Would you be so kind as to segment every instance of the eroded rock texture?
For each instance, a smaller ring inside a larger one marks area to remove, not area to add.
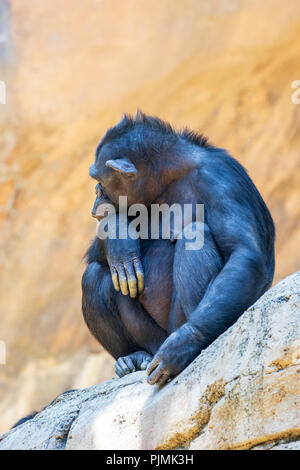
[[[269,291],[228,330],[211,345],[181,374],[162,389],[147,385],[144,372],[138,372],[121,379],[115,379],[96,386],[72,392],[58,398],[56,402],[41,412],[33,419],[2,436],[0,449],[172,449],[176,448],[199,449],[299,449],[300,427],[300,398],[299,394],[300,376],[300,324],[299,320],[300,302],[300,271],[281,282]]]

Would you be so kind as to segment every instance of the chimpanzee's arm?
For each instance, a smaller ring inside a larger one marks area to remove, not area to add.
[[[108,197],[101,184],[97,183],[96,188],[96,197],[92,211],[92,215],[100,221],[97,230],[97,236],[93,241],[85,256],[87,263],[95,262],[106,263],[110,266],[112,280],[115,290],[121,290],[123,295],[128,295],[135,297],[144,290],[144,280],[142,264],[140,258],[140,244],[139,237],[132,227],[130,233],[128,232],[129,220],[123,213],[122,217],[115,210],[111,212],[113,204]],[[107,211],[109,215],[106,216]]]
[[[271,281],[267,274],[266,264],[268,261],[266,257],[253,215],[248,210],[241,207],[233,201],[223,197],[222,202],[219,207],[208,213],[208,223],[225,263],[223,268],[208,288],[203,299],[195,310],[189,317],[188,322],[195,330],[203,335],[202,348],[207,346],[236,321],[241,314],[252,304],[256,301]]]
[[[148,369],[149,383],[162,383],[161,378],[163,373],[164,381],[180,372],[206,347],[235,322],[242,313],[265,291],[272,281],[273,272],[271,256],[274,239],[272,220],[267,209],[249,177],[242,173],[240,182],[237,174],[226,173],[226,166],[223,175],[223,179],[213,181],[213,177],[207,184],[205,188],[207,199],[205,206],[207,222],[224,261],[224,267],[209,286],[198,307],[190,314],[186,323],[167,338],[154,358]]]
[[[140,252],[140,241],[137,234],[134,234],[136,238],[132,238],[129,233],[125,239],[120,238],[119,233],[119,214],[116,214],[116,229],[115,238],[98,239],[98,243],[111,271],[112,280],[115,290],[121,291],[123,295],[129,295],[133,298],[143,291],[144,287],[144,276]],[[127,224],[127,230],[128,228],[129,220],[125,219],[123,223]]]
[[[226,249],[220,250],[224,260],[228,259],[223,268],[209,286],[199,305],[188,317],[188,321],[169,336],[162,345],[149,366],[148,371],[149,376],[148,382],[152,384],[157,383],[161,385],[169,378],[175,376],[182,370],[206,347],[235,322],[240,315],[259,297],[266,283],[265,274],[265,260],[264,255],[251,232],[251,227],[248,226],[248,231],[244,232],[247,222],[236,224],[233,220],[224,218],[225,214],[214,210],[214,220],[223,221],[223,225],[217,226],[213,223],[210,227],[217,242],[221,237]]]
[[[263,200],[246,172],[240,164],[225,153],[219,151],[216,159],[211,162],[207,172],[203,177],[204,183],[203,188],[207,197],[205,207],[207,222],[224,261],[224,267],[208,288],[204,297],[197,308],[188,318],[189,324],[204,335],[203,346],[208,345],[236,321],[241,314],[262,295],[272,282],[274,269],[274,225],[270,214]]]

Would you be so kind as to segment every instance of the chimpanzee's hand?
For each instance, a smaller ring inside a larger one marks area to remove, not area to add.
[[[114,238],[107,238],[103,240],[105,255],[111,271],[112,280],[115,290],[121,290],[123,295],[130,295],[130,297],[135,298],[138,293],[142,293],[144,286],[144,277],[140,254],[140,242],[137,233],[130,229],[130,236],[127,229],[127,239],[116,238],[117,234],[119,234],[121,225],[128,229],[128,219],[120,219],[119,214],[115,221],[117,225],[116,232],[111,232],[114,234]]]
[[[134,298],[137,294],[142,292],[144,288],[144,277],[143,270],[140,258],[140,253],[139,240],[125,239],[127,240],[113,239],[106,239],[104,243],[107,261],[110,268],[114,287],[118,292],[120,289],[123,295],[129,295]]]
[[[192,326],[188,323],[186,323],[170,335],[164,342],[147,368],[148,383],[152,385],[154,384],[163,385],[170,379],[177,375],[195,359],[200,352],[203,338],[201,334]]]

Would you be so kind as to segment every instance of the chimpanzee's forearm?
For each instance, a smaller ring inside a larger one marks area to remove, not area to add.
[[[106,260],[110,268],[113,284],[116,291],[121,291],[123,295],[129,295],[133,298],[137,297],[138,294],[143,292],[144,286],[144,277],[140,251],[140,241],[137,233],[134,239],[127,234],[127,238],[122,238],[119,229],[121,225],[119,213],[115,219],[116,225],[116,229],[113,237],[108,237],[103,240],[100,240]],[[122,223],[126,225],[128,231],[129,220],[125,219]]]
[[[196,309],[190,315],[188,319],[188,324],[194,328],[196,333],[198,332],[202,342],[201,349],[206,347],[235,322],[244,311],[257,300],[262,293],[267,289],[269,282],[265,275],[264,259],[262,255],[244,249],[240,249],[233,252],[226,264],[208,288],[205,295]]]

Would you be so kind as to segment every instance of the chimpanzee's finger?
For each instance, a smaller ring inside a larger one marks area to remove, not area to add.
[[[118,364],[117,362],[115,365],[115,370],[116,376],[117,374],[120,378],[124,376],[124,372]]]
[[[147,370],[147,375],[149,376],[155,368],[159,365],[160,359],[158,358],[153,358],[153,359],[150,363]]]
[[[134,257],[136,258],[133,258],[133,263],[136,275],[138,282],[138,292],[141,293],[143,292],[144,288],[144,277],[143,268],[140,260],[138,257]]]
[[[151,361],[150,359],[144,359],[141,364],[140,367],[141,370],[146,370]]]
[[[174,375],[173,375],[165,369],[162,376],[160,378],[156,383],[161,387],[167,383],[172,379],[174,378]]]
[[[123,295],[128,295],[128,287],[127,280],[125,272],[123,265],[119,265],[118,268],[119,283],[120,285],[121,291]]]
[[[124,357],[123,359],[122,357],[118,359],[117,363],[119,367],[120,367],[123,372],[123,375],[129,374],[130,372],[130,370],[126,363],[125,364]]]
[[[130,297],[135,298],[137,295],[137,280],[136,278],[134,269],[131,263],[131,261],[126,263],[124,263],[124,266],[127,277],[127,281],[129,290]]]
[[[131,358],[129,357],[124,357],[123,359],[130,371],[131,372],[135,372],[136,370],[135,366]]]
[[[154,370],[149,376],[147,380],[147,382],[151,385],[153,385],[159,382],[162,377],[163,373],[164,375],[164,370],[162,364],[158,366],[154,369]]]
[[[110,267],[111,272],[112,280],[114,287],[115,290],[118,291],[120,290],[119,282],[118,278],[118,274],[115,267],[111,266],[113,267]]]
[[[169,372],[168,374],[165,370],[160,377],[156,382],[157,385],[161,387],[161,386],[165,385],[169,378]]]

